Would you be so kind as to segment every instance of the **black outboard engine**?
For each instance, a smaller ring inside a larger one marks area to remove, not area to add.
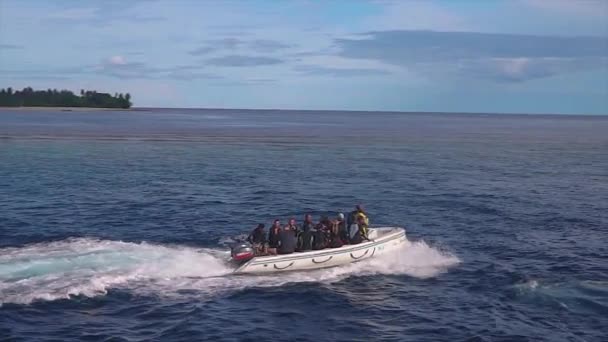
[[[255,257],[255,250],[250,244],[246,243],[236,243],[231,248],[231,254],[232,260],[238,263],[243,263]]]

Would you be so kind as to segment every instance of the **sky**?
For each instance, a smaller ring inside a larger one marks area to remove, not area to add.
[[[183,0],[79,1],[0,0],[0,86],[69,89],[76,92],[86,89],[112,93],[129,91],[136,107],[185,107],[307,109],[388,111],[586,114],[608,114],[608,0],[392,0],[241,0],[187,1]]]

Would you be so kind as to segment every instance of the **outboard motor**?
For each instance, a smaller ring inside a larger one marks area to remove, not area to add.
[[[238,263],[243,263],[255,257],[255,250],[250,244],[246,243],[239,243],[231,246],[231,253],[232,259]]]

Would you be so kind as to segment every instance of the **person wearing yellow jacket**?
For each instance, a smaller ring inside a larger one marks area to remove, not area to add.
[[[358,233],[362,239],[367,240],[369,240],[368,235],[368,231],[369,227],[368,222],[369,222],[368,218],[364,215],[358,215],[357,218]]]
[[[359,240],[359,242],[363,239],[367,239],[367,233],[369,225],[369,219],[362,206],[361,205],[357,205],[354,211],[350,212],[348,217],[347,224],[351,243],[358,243],[354,240]],[[356,234],[360,236],[359,239],[355,239]]]

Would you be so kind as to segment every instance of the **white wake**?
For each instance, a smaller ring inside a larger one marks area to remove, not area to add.
[[[293,272],[263,276],[235,276],[230,274],[232,270],[225,262],[230,254],[226,250],[204,249],[175,245],[163,245],[79,238],[47,243],[40,243],[18,248],[0,248],[0,306],[4,303],[28,304],[36,300],[55,300],[79,295],[91,297],[105,294],[111,288],[126,288],[137,293],[161,296],[179,296],[185,293],[204,296],[251,287],[281,286],[287,283],[308,282],[334,282],[353,276],[377,274],[403,274],[420,278],[433,277],[461,261],[457,257],[429,246],[424,242],[406,242],[401,250],[362,262],[334,268],[303,272]]]

